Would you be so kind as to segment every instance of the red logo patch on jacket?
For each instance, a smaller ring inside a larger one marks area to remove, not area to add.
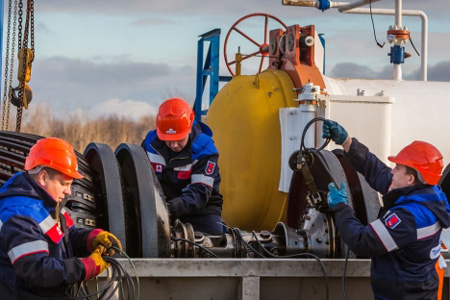
[[[386,217],[385,223],[387,227],[392,229],[396,227],[401,221],[401,219],[394,213],[387,218]]]
[[[208,161],[207,164],[205,171],[205,172],[207,175],[211,175],[214,171],[216,164],[216,163],[212,161]]]
[[[151,164],[153,168],[156,173],[162,173],[163,166],[162,164],[158,164],[153,162],[151,162]]]
[[[191,173],[192,169],[190,169],[186,171],[179,171],[178,174],[177,178],[180,179],[185,179],[185,180],[190,178]]]

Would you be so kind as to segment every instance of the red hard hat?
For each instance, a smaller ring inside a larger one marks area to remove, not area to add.
[[[410,167],[419,172],[426,184],[437,185],[441,176],[441,172],[443,168],[443,157],[437,148],[427,142],[419,141],[415,141],[404,148],[395,156],[387,157],[392,162]]]
[[[46,166],[59,171],[68,176],[77,179],[83,178],[83,175],[78,172],[78,165],[77,158],[72,146],[67,142],[58,138],[51,137],[38,140],[36,143],[30,150],[29,154],[25,162],[25,170],[30,170],[38,166]]]
[[[184,100],[180,98],[171,98],[162,103],[159,109],[156,122],[157,136],[164,141],[168,141],[181,140],[189,134],[194,120],[194,112],[188,103]]]

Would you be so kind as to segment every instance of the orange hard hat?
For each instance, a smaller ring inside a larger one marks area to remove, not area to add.
[[[436,185],[440,179],[443,166],[443,157],[437,148],[427,142],[419,141],[415,141],[404,148],[395,156],[387,157],[392,162],[410,167],[416,170],[427,184]]]
[[[190,132],[194,119],[194,112],[188,103],[184,100],[180,98],[171,98],[162,103],[159,109],[156,122],[156,128],[159,139],[166,141],[180,140],[186,137]]]
[[[46,166],[59,171],[68,176],[77,179],[83,178],[83,175],[78,172],[78,164],[76,155],[72,146],[67,142],[58,138],[51,137],[38,140],[36,143],[30,150],[29,154],[25,162],[25,170],[30,170],[38,166]]]

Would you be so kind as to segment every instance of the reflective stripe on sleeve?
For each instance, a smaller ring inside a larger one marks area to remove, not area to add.
[[[379,218],[371,223],[370,224],[372,228],[378,236],[382,242],[384,246],[388,252],[392,251],[398,248],[398,247],[392,237],[383,223]]]
[[[174,170],[177,171],[190,171],[192,168],[193,164],[187,164],[187,165],[179,167],[174,167]]]
[[[55,220],[54,220],[49,214],[44,220],[39,223],[39,225],[44,234],[48,236],[54,243],[59,243],[63,237],[65,235],[64,234],[59,227]]]
[[[44,220],[39,223],[40,228],[41,228],[45,235],[56,223],[55,221],[49,214]]]
[[[2,221],[1,220],[0,218],[0,231],[3,225]]]
[[[72,228],[70,227],[74,226],[74,224],[73,220],[70,216],[70,215],[66,209],[62,207],[61,212],[64,216],[66,221],[66,224],[67,228]]]
[[[191,184],[199,183],[204,184],[208,186],[213,187],[214,182],[214,178],[212,177],[207,176],[200,174],[195,174],[191,176]]]
[[[165,162],[164,158],[161,156],[160,155],[149,152],[147,152],[147,155],[149,159],[152,163],[160,164],[164,166],[166,165]]]
[[[8,255],[10,259],[13,264],[18,259],[24,256],[36,253],[44,252],[49,253],[48,247],[48,243],[46,241],[40,240],[35,240],[37,241],[28,242],[15,247],[11,249],[8,253]]]
[[[417,229],[417,239],[423,239],[427,237],[431,236],[437,233],[441,228],[441,226],[439,222],[436,222],[435,224],[425,227]]]

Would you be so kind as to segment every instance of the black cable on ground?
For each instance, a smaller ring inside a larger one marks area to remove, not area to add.
[[[132,300],[136,299],[139,300],[140,296],[140,288],[139,279],[136,272],[137,288],[137,293],[136,291],[136,287],[133,279],[123,267],[115,258],[108,256],[104,256],[103,258],[110,266],[107,272],[111,272],[111,276],[105,281],[105,285],[101,288],[97,288],[96,292],[89,292],[86,282],[81,282],[76,290],[75,285],[71,286],[67,294],[68,299],[83,299],[90,300],[92,296],[95,299],[107,300],[112,298],[118,291],[122,300]],[[135,267],[133,263],[126,253],[115,247],[111,247],[122,255],[128,258],[134,269]]]

